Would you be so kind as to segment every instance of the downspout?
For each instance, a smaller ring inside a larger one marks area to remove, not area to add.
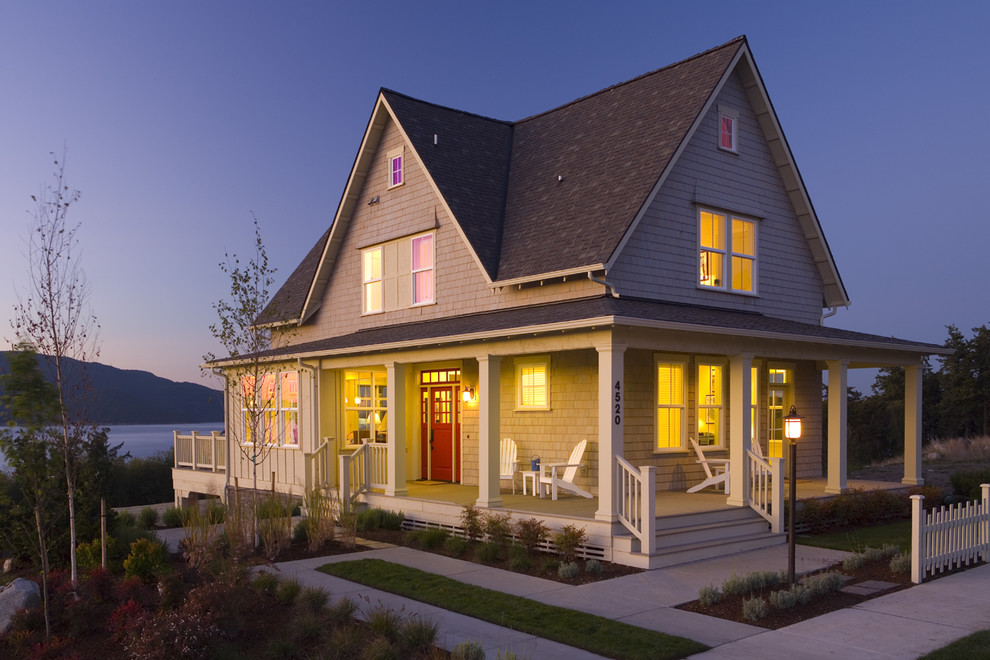
[[[587,276],[590,281],[597,283],[611,290],[611,296],[615,298],[619,298],[620,296],[619,292],[616,290],[615,286],[608,282],[604,279],[598,278],[593,275],[593,271],[588,271]]]
[[[225,371],[221,368],[213,367],[211,370],[214,375],[222,376],[224,380],[224,394],[223,398],[224,414],[224,431],[226,459],[225,474],[225,485],[223,499],[224,505],[228,504],[228,495],[230,479],[231,465],[230,439],[229,426],[229,407],[228,403],[229,393],[229,379]]]
[[[824,325],[824,320],[830,317],[835,315],[837,313],[838,305],[830,307],[828,312],[823,313],[820,318],[820,325]]]

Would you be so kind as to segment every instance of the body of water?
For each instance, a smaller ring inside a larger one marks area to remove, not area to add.
[[[173,447],[173,432],[178,431],[182,434],[186,435],[194,431],[207,434],[213,431],[223,431],[223,422],[212,422],[210,423],[187,424],[127,425],[115,425],[107,427],[109,431],[108,439],[111,445],[123,443],[120,453],[129,452],[132,457],[139,458],[145,458]],[[6,469],[4,458],[0,453],[0,469]]]

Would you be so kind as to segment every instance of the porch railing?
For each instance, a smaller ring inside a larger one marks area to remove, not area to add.
[[[616,456],[617,505],[619,521],[634,535],[640,540],[642,554],[652,555],[656,547],[656,525],[655,476],[656,466],[645,466],[638,469],[623,458]]]
[[[921,583],[926,576],[990,558],[990,484],[981,484],[982,496],[980,501],[973,501],[942,507],[925,513],[923,506],[924,495],[912,495],[912,545],[911,554],[913,583]]]
[[[341,498],[352,502],[361,493],[368,492],[373,488],[386,488],[387,482],[387,444],[365,443],[352,454],[340,456],[341,479],[340,494]]]
[[[749,472],[749,495],[748,499],[750,507],[762,516],[770,523],[772,533],[778,534],[783,532],[784,490],[783,468],[784,458],[776,459],[772,463],[750,450],[746,450]]]
[[[321,488],[329,486],[331,479],[331,473],[332,465],[330,455],[330,448],[336,444],[333,438],[324,438],[321,444],[311,453],[305,455],[306,463],[306,486],[308,491],[314,488]]]
[[[206,436],[194,431],[187,435],[180,435],[178,431],[173,431],[175,467],[197,470],[207,470],[215,472],[221,472],[226,470],[226,437],[219,432],[215,431]]]

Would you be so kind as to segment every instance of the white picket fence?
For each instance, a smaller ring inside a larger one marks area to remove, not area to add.
[[[925,513],[923,505],[924,495],[912,495],[912,581],[917,584],[922,582],[927,576],[990,559],[990,484],[981,484],[982,496],[980,501],[973,501],[942,507]]]

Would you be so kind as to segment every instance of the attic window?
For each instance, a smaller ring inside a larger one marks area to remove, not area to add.
[[[401,149],[397,151],[391,152],[387,155],[388,177],[388,188],[398,187],[404,183],[404,155]]]
[[[734,111],[720,106],[719,109],[719,148],[726,151],[737,152],[737,115]]]

